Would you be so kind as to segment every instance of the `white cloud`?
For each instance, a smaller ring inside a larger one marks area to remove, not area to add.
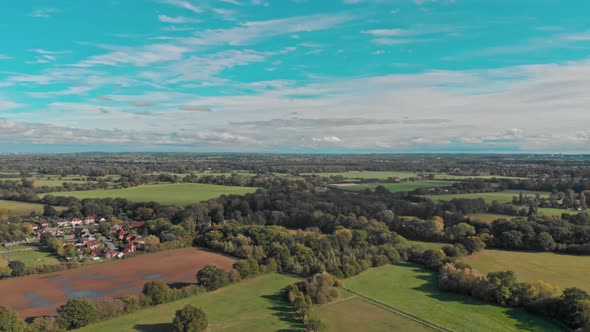
[[[408,34],[408,31],[407,31],[403,29],[374,29],[372,30],[367,30],[363,31],[363,33],[370,34],[374,36],[385,37],[399,36],[403,36]]]
[[[189,51],[187,48],[169,44],[153,44],[137,48],[129,47],[111,47],[112,52],[100,55],[93,56],[74,65],[77,67],[90,67],[99,65],[114,66],[121,64],[129,64],[141,67],[160,62],[164,62],[178,60],[182,59],[183,54]]]
[[[74,95],[78,95],[83,94],[89,91],[93,90],[93,87],[85,86],[76,86],[74,87],[70,87],[65,90],[60,91],[46,92],[29,92],[28,95],[35,98],[51,98],[59,96]]]
[[[160,2],[174,6],[191,11],[198,14],[203,12],[203,10],[199,7],[198,7],[189,1],[181,0],[160,0]]]
[[[0,98],[0,111],[4,111],[19,108],[24,106],[16,102],[9,100],[4,100]]]
[[[263,21],[252,21],[243,23],[236,27],[224,29],[209,29],[198,33],[193,37],[182,40],[189,45],[244,45],[262,39],[286,34],[301,33],[328,29],[348,21],[353,17],[344,14],[324,15],[319,14],[317,15],[301,16],[279,19]]]
[[[312,137],[312,141],[318,143],[332,143],[330,144],[339,143],[343,141],[338,137],[334,136],[333,136],[325,136],[327,137],[313,138]]]
[[[186,23],[192,23],[200,21],[198,20],[197,20],[189,18],[183,16],[179,16],[173,17],[165,15],[160,14],[159,16],[158,14],[158,19],[160,22],[167,23],[179,24]]]
[[[6,60],[11,59],[11,57],[7,55],[3,54],[0,54],[0,60]]]
[[[231,4],[240,6],[242,4],[236,0],[220,0],[223,2]]]
[[[28,15],[30,16],[40,18],[48,18],[54,13],[59,12],[59,10],[55,8],[43,8],[45,9],[41,9],[35,10]]]

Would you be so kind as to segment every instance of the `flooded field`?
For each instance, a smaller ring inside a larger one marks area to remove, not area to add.
[[[161,280],[169,283],[182,282],[191,283],[196,281],[195,276],[198,270],[209,264],[214,264],[227,270],[231,269],[234,260],[218,254],[193,248],[186,248],[143,255],[122,260],[88,266],[79,269],[48,274],[28,276],[0,281],[0,305],[10,306],[16,310],[22,318],[50,315],[56,315],[56,309],[70,298],[83,297],[97,299],[103,297],[118,297],[139,293],[146,282],[153,280]]]

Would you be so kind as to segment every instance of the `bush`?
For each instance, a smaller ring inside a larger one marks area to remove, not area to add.
[[[2,306],[0,306],[0,331],[15,332],[21,332],[25,331],[25,323],[19,317],[17,313],[13,309]]]
[[[100,319],[108,319],[116,317],[124,313],[125,311],[125,304],[122,300],[118,299],[108,298],[102,298],[95,301],[96,308]]]
[[[151,281],[145,284],[143,288],[142,293],[145,297],[148,303],[152,305],[156,305],[164,303],[168,301],[170,296],[170,288],[164,281],[154,280],[156,281]]]
[[[66,329],[71,329],[80,328],[98,320],[99,317],[95,303],[92,300],[84,298],[77,298],[69,300],[57,310],[59,315],[58,318],[59,324]]]
[[[196,276],[198,284],[203,287],[209,291],[215,290],[229,284],[229,277],[227,272],[221,269],[214,265],[210,265],[212,264],[206,266],[198,272]]]
[[[205,312],[198,308],[191,305],[187,305],[176,312],[174,320],[173,319],[174,330],[178,332],[201,332],[206,331],[208,324],[207,316]]]

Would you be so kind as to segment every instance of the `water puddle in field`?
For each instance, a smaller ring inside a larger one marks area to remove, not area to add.
[[[161,274],[147,274],[143,276],[144,279],[149,280],[164,280],[168,278],[165,275]]]
[[[51,305],[52,303],[51,301],[43,298],[37,293],[35,292],[27,292],[26,294],[25,292],[25,297],[28,301],[28,306],[34,308],[45,307]]]

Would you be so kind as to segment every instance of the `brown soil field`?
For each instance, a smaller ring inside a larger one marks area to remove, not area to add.
[[[140,293],[143,286],[146,282],[153,280],[162,280],[168,283],[196,283],[195,275],[202,268],[208,264],[214,264],[229,271],[234,263],[233,259],[219,254],[194,248],[184,248],[143,255],[120,260],[92,265],[73,270],[47,274],[27,276],[0,281],[0,305],[8,306],[14,308],[22,318],[42,316],[52,316],[57,314],[56,309],[69,299],[79,297],[84,297],[96,299],[103,297],[111,297],[116,298],[128,295]]]

